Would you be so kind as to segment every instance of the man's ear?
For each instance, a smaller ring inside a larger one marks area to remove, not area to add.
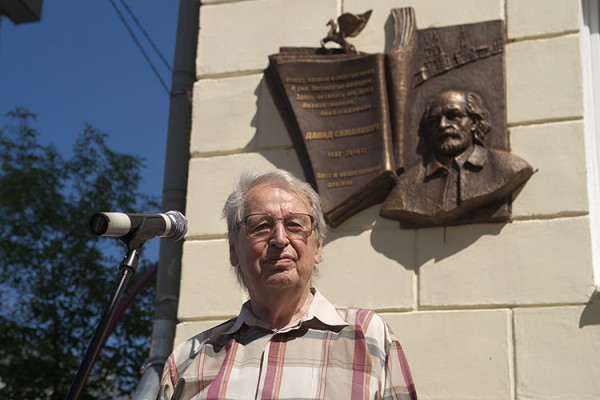
[[[323,241],[321,240],[320,239],[317,243],[317,248],[315,254],[315,261],[314,259],[315,265],[320,263],[322,260],[322,253]]]
[[[239,258],[236,251],[234,244],[229,244],[229,254],[230,264],[235,267],[236,266],[239,264]]]
[[[472,132],[476,131],[477,128],[479,124],[479,121],[475,119],[470,117],[471,124],[470,131]]]

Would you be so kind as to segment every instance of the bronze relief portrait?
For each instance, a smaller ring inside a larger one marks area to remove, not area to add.
[[[486,147],[486,135],[494,133],[489,114],[480,96],[472,91],[454,89],[443,91],[433,97],[424,112],[419,125],[419,144],[418,149],[421,159],[399,176],[396,186],[383,204],[381,215],[388,218],[397,219],[411,226],[437,226],[481,220],[493,221],[506,219],[503,212],[497,212],[510,201],[511,194],[528,180],[534,171],[526,161],[506,151]]]

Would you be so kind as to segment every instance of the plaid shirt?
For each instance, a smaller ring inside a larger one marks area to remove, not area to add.
[[[273,330],[252,314],[249,302],[243,305],[239,316],[200,334],[179,345],[166,361],[161,383],[161,399],[337,399],[417,399],[416,393],[408,364],[400,344],[381,317],[371,311],[360,309],[335,308],[324,296],[314,289],[314,298],[305,316],[280,330]]]

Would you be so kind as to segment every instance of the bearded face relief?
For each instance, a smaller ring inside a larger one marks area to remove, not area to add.
[[[471,118],[467,112],[466,101],[464,94],[454,91],[444,92],[434,99],[429,114],[428,123],[430,144],[436,155],[441,158],[443,157],[452,158],[472,149],[473,141],[473,132],[476,127],[476,122]]]
[[[510,217],[509,208],[512,193],[525,183],[534,171],[527,162],[504,150],[488,148],[485,144],[485,135],[501,133],[493,132],[488,112],[481,97],[477,93],[452,89],[435,94],[423,113],[418,133],[425,147],[421,161],[409,168],[399,176],[396,186],[385,201],[380,214],[387,218],[400,220],[405,227],[415,227],[438,226],[479,222],[496,222],[505,221]]]

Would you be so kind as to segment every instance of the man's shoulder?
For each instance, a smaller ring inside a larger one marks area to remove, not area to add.
[[[349,307],[342,307],[336,306],[336,310],[343,320],[348,323],[348,326],[356,328],[358,327],[366,332],[369,328],[376,327],[386,327],[386,323],[382,317],[374,311],[368,309]]]
[[[197,334],[189,338],[180,344],[174,349],[173,354],[177,357],[183,355],[187,358],[194,355],[199,349],[207,343],[217,343],[223,340],[226,335],[225,334],[235,323],[237,317],[236,317],[219,324]]]
[[[348,325],[340,332],[342,336],[346,335],[351,332],[350,337],[355,338],[361,337],[377,348],[383,349],[387,349],[389,345],[395,338],[394,334],[382,316],[374,311],[362,308],[342,307],[336,307],[340,317],[346,321]]]
[[[470,175],[485,181],[488,188],[496,188],[507,187],[509,192],[511,192],[526,182],[534,171],[528,162],[516,155],[504,150],[494,149],[487,149],[487,166],[482,171],[475,175]],[[506,190],[502,191],[503,196]],[[470,191],[466,190],[467,194]]]
[[[213,339],[220,336],[231,328],[235,323],[238,317],[235,317],[230,319],[199,333],[191,338],[189,339],[194,339],[198,341],[203,342],[207,340]]]

